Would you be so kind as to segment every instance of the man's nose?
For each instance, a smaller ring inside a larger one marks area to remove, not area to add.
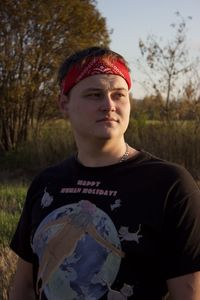
[[[113,100],[111,95],[109,94],[105,94],[102,100],[101,106],[101,110],[106,111],[114,111],[115,109],[115,102]]]

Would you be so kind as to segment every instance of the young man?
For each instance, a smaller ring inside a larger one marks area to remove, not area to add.
[[[161,300],[169,291],[173,300],[200,300],[200,191],[192,178],[183,167],[159,159],[144,151],[132,148],[125,142],[124,135],[129,122],[130,108],[129,92],[131,85],[129,70],[125,61],[120,55],[108,49],[94,47],[76,53],[65,61],[60,70],[59,75],[61,90],[59,104],[62,111],[70,120],[78,150],[77,154],[57,165],[48,168],[35,178],[29,189],[23,212],[18,227],[11,243],[11,247],[20,257],[10,300],[36,299],[67,300],[129,299],[142,300]]]

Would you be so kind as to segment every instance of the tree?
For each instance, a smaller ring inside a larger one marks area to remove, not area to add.
[[[142,62],[138,61],[141,66],[147,65],[147,70],[145,72],[147,76],[148,82],[151,86],[156,94],[161,94],[165,101],[165,115],[167,120],[169,120],[170,108],[170,101],[175,100],[176,98],[175,94],[179,93],[181,84],[180,79],[184,75],[191,71],[192,67],[192,63],[189,62],[188,51],[186,45],[186,21],[181,16],[178,11],[176,14],[180,21],[176,24],[170,24],[175,31],[175,37],[170,41],[163,45],[161,40],[156,37],[152,35],[148,35],[146,42],[139,40],[139,46],[142,56]],[[179,88],[176,87],[179,83]]]
[[[184,88],[184,93],[182,97],[182,105],[185,109],[185,118],[188,119],[193,120],[195,125],[195,133],[200,127],[200,76],[198,70],[194,69],[192,73],[192,77],[187,83]]]
[[[110,41],[105,19],[100,14],[95,6],[95,1],[89,0],[56,0],[43,1],[39,0],[5,0],[0,3],[0,104],[0,149],[6,151],[15,148],[21,143],[27,140],[30,127],[36,133],[39,128],[41,123],[55,116],[56,101],[55,100],[57,91],[55,82],[57,77],[56,72],[62,60],[76,50],[93,45],[101,45],[108,46]]]
[[[161,120],[164,106],[164,103],[161,95],[159,94],[155,95],[153,95],[145,96],[144,99],[140,100],[135,100],[134,98],[131,102],[131,117],[135,119],[138,119],[145,116],[147,120]]]

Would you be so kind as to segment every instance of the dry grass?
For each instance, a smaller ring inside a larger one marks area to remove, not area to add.
[[[12,281],[13,281],[13,277],[16,269],[17,257],[9,248],[10,247],[2,247],[1,245],[0,250],[0,300],[8,300],[9,298],[9,296],[8,296]]]

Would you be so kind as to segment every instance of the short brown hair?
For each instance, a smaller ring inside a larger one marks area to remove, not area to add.
[[[125,60],[123,56],[115,52],[108,48],[100,47],[90,47],[76,52],[67,58],[61,65],[58,72],[58,81],[60,86],[61,84],[63,79],[64,79],[68,72],[74,64],[80,63],[80,64],[84,63],[86,59],[90,58],[99,57],[110,59],[116,59],[120,60],[123,64],[125,64],[129,71],[128,62]]]

